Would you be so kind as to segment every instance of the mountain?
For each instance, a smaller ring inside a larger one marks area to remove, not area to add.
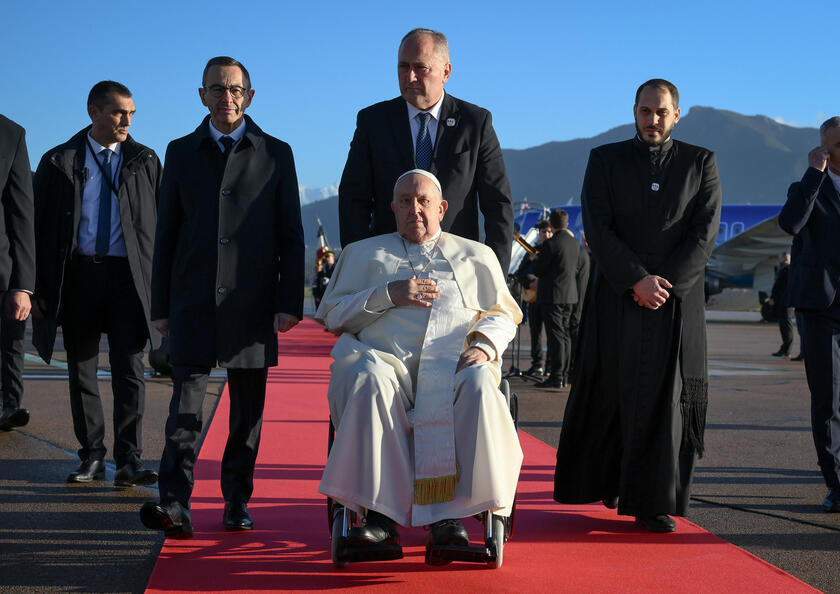
[[[317,188],[310,188],[300,185],[299,186],[300,201],[302,205],[308,204],[329,198],[338,194],[338,184],[333,184],[333,185]]]
[[[746,116],[733,112],[695,105],[678,123],[673,134],[675,139],[702,146],[715,151],[722,183],[724,203],[735,204],[780,203],[784,201],[789,183],[800,179],[807,166],[807,153],[817,144],[818,132],[813,128],[797,128],[785,125],[765,116]],[[631,138],[635,133],[634,124],[614,128],[594,137],[560,142],[552,142],[526,149],[502,149],[515,201],[543,202],[550,206],[579,202],[579,195],[590,150],[599,145]]]

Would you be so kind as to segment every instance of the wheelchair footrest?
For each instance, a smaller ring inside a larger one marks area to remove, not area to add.
[[[403,555],[402,548],[398,545],[383,545],[372,547],[340,547],[338,553],[338,557],[340,561],[354,562],[382,561],[391,560],[402,559]]]
[[[488,563],[493,562],[496,558],[495,544],[489,539],[484,546],[470,546],[440,545],[428,547],[426,555],[426,563],[433,565],[442,565],[453,561],[457,561],[477,563]]]

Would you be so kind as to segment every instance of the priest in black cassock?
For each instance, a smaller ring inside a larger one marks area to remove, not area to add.
[[[686,515],[696,454],[702,455],[708,387],[704,309],[704,269],[715,243],[720,218],[721,188],[714,153],[670,138],[680,115],[678,89],[668,81],[655,78],[640,85],[633,108],[638,136],[630,140],[601,146],[591,151],[582,190],[582,213],[587,238],[597,265],[597,276],[587,297],[575,373],[558,446],[554,498],[562,503],[584,503],[602,500],[609,507],[618,506],[618,514],[635,516],[638,523],[652,532],[673,532],[677,527],[670,515]]]

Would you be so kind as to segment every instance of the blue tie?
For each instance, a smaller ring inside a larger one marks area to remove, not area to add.
[[[99,211],[96,240],[95,249],[95,255],[101,257],[106,256],[110,248],[111,230],[111,187],[109,181],[112,177],[110,161],[112,151],[106,148],[101,153],[103,156],[103,177],[101,184],[99,198]]]
[[[232,148],[235,143],[233,138],[225,135],[220,137],[220,141],[223,145],[224,149],[223,153],[225,157],[225,160],[227,160],[230,154]]]
[[[418,169],[429,170],[431,162],[433,149],[428,127],[428,123],[431,116],[428,112],[422,112],[417,115],[420,124],[420,128],[416,139],[415,156],[415,164]]]

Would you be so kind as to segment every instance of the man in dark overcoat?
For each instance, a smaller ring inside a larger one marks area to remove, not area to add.
[[[0,430],[8,430],[28,424],[30,411],[20,406],[22,394],[23,343],[26,321],[31,308],[30,295],[35,287],[35,261],[34,212],[30,164],[25,139],[25,129],[0,114],[0,223],[0,295],[2,295],[0,341],[2,404],[0,411]]]
[[[93,86],[88,96],[88,113],[92,123],[63,144],[46,152],[42,158],[34,176],[35,220],[37,242],[37,268],[33,323],[33,344],[46,363],[52,359],[57,327],[61,325],[68,366],[71,411],[81,465],[66,479],[71,483],[86,483],[105,476],[105,420],[98,387],[99,344],[102,333],[107,334],[114,405],[114,457],[117,468],[113,482],[120,487],[155,483],[157,474],[141,465],[145,389],[143,351],[149,338],[155,347],[160,339],[150,324],[150,283],[158,193],[161,177],[161,164],[154,151],[136,142],[128,133],[136,107],[129,89],[116,81],[102,81]]]
[[[554,497],[565,504],[603,500],[653,532],[670,532],[677,529],[671,515],[686,514],[695,455],[702,452],[708,389],[703,279],[705,266],[714,246],[720,218],[721,190],[714,153],[671,139],[671,133],[680,116],[678,91],[672,83],[655,78],[638,87],[634,109],[637,135],[634,139],[597,147],[591,151],[582,190],[582,210],[587,240],[597,264],[597,278],[585,308],[577,373],[566,409],[558,450]]]
[[[163,335],[169,337],[173,390],[159,481],[160,501],[144,504],[140,518],[148,528],[163,530],[171,537],[191,537],[190,499],[194,482],[193,471],[202,430],[202,404],[211,367],[227,367],[230,408],[229,434],[222,461],[221,486],[225,502],[223,525],[228,530],[250,530],[254,524],[246,507],[253,490],[253,476],[260,438],[268,366],[278,365],[277,332],[287,332],[302,319],[304,275],[304,245],[297,179],[290,145],[264,133],[245,113],[254,95],[247,69],[231,57],[216,57],[207,62],[198,94],[210,113],[193,133],[171,142],[166,152],[152,282],[152,319]]]
[[[568,212],[561,210],[553,210],[549,216],[549,221],[554,231],[552,236],[539,246],[533,266],[533,270],[539,280],[537,288],[537,299],[546,328],[548,354],[547,359],[551,362],[547,378],[535,386],[542,388],[560,388],[566,386],[571,354],[570,317],[573,307],[578,301],[576,273],[578,267],[580,246],[573,236],[566,231],[568,227]]]
[[[484,217],[485,243],[493,250],[507,274],[510,260],[513,231],[512,197],[501,148],[492,124],[492,117],[489,111],[445,93],[444,86],[452,72],[447,39],[443,33],[426,29],[413,29],[402,39],[398,52],[398,77],[401,96],[366,107],[358,113],[357,124],[339,187],[340,234],[342,247],[357,240],[397,230],[391,207],[393,184],[403,172],[415,168],[427,169],[439,179],[449,206],[441,225],[443,230],[474,240],[479,240],[479,209]]]
[[[840,234],[840,115],[825,120],[820,129],[820,145],[808,154],[809,166],[801,180],[792,184],[788,191],[787,200],[779,215],[779,223],[782,229],[794,236],[792,248],[793,257],[788,280],[788,305],[795,307],[803,322],[800,333],[808,384],[811,395],[811,417],[813,437],[819,467],[829,490],[822,504],[825,512],[840,512],[840,251],[837,239]]]
[[[789,252],[782,252],[779,256],[779,266],[776,272],[776,277],[771,292],[769,303],[773,308],[778,320],[782,343],[778,351],[774,352],[772,356],[790,358],[790,351],[794,336],[794,327],[793,323],[794,309],[788,306],[786,294],[788,285],[791,257]]]

